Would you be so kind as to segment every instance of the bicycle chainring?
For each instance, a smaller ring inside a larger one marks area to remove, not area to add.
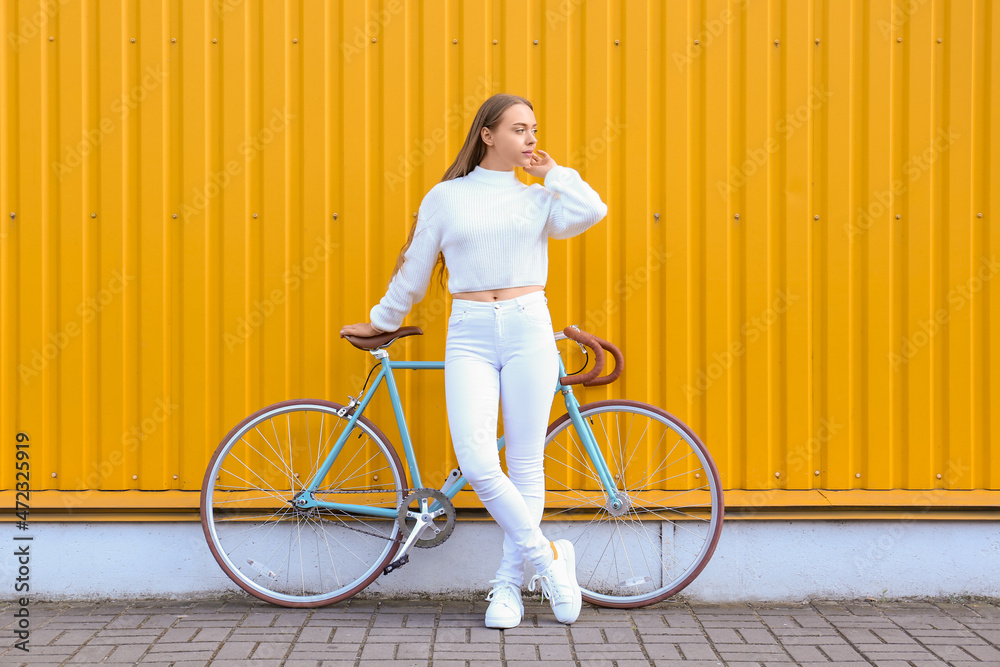
[[[456,512],[453,504],[450,499],[438,489],[421,488],[414,491],[404,498],[399,507],[397,517],[404,541],[409,536],[417,522],[411,515],[420,513],[429,508],[437,500],[441,505],[440,514],[434,517],[432,523],[424,527],[422,532],[417,539],[413,546],[425,548],[432,548],[438,546],[448,539],[453,532],[456,519]],[[426,500],[426,506],[420,502]]]

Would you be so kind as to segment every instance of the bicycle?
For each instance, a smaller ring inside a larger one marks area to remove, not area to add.
[[[423,488],[393,370],[444,370],[444,361],[391,361],[388,348],[396,339],[424,333],[412,325],[368,338],[346,337],[354,346],[371,353],[380,362],[369,373],[379,370],[371,390],[349,398],[348,405],[322,400],[295,399],[272,404],[245,418],[225,436],[208,465],[201,490],[201,520],[212,554],[226,574],[247,593],[282,607],[316,607],[344,600],[408,562],[411,547],[434,547],[449,539],[457,516],[452,499],[467,484],[459,470],[452,470],[441,488]],[[725,507],[719,473],[706,447],[691,429],[667,411],[639,401],[609,399],[580,405],[571,385],[594,386],[613,382],[623,371],[623,356],[617,346],[571,325],[554,335],[557,341],[574,339],[586,357],[582,368],[567,375],[561,352],[555,393],[562,393],[567,411],[548,426],[545,442],[546,505],[547,537],[569,539],[575,544],[578,576],[584,600],[596,605],[623,608],[651,605],[677,593],[697,577],[713,554],[721,532]],[[389,392],[407,464],[403,465],[390,439],[362,414],[384,379]],[[615,358],[615,370],[602,378],[606,349]],[[589,361],[588,348],[594,352],[594,368],[582,374]]]

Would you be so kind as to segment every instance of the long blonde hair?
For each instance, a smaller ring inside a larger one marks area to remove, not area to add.
[[[441,181],[449,180],[467,175],[482,161],[487,151],[487,146],[483,141],[481,135],[482,128],[486,127],[494,131],[506,109],[515,104],[524,104],[533,110],[532,104],[525,98],[517,95],[502,93],[497,93],[483,102],[474,118],[464,143],[451,166],[447,169]],[[411,226],[408,237],[397,258],[396,264],[390,276],[388,285],[404,263],[404,256],[411,244],[418,220],[415,220]],[[445,289],[445,272],[446,268],[443,253],[439,253],[436,266],[441,286]]]

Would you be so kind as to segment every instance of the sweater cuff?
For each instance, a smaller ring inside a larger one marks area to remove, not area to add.
[[[544,181],[544,185],[547,189],[550,185],[550,179],[551,179],[557,182],[561,181],[568,173],[573,171],[572,168],[561,165],[555,165],[547,172]]]
[[[388,320],[392,318],[392,314],[384,312],[381,302],[372,307],[370,311],[370,322],[374,328],[381,330],[383,333],[395,331],[399,328],[400,324]]]

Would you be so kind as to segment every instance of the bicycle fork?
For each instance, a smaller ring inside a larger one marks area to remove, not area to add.
[[[570,386],[563,386],[560,391],[567,396],[566,401],[567,411],[571,421],[582,441],[585,449],[594,465],[607,496],[607,507],[609,512],[616,514],[623,512],[627,509],[627,498],[620,494],[617,487],[617,481],[612,477],[606,461],[600,450],[589,423],[581,416],[579,409],[580,405]]]

